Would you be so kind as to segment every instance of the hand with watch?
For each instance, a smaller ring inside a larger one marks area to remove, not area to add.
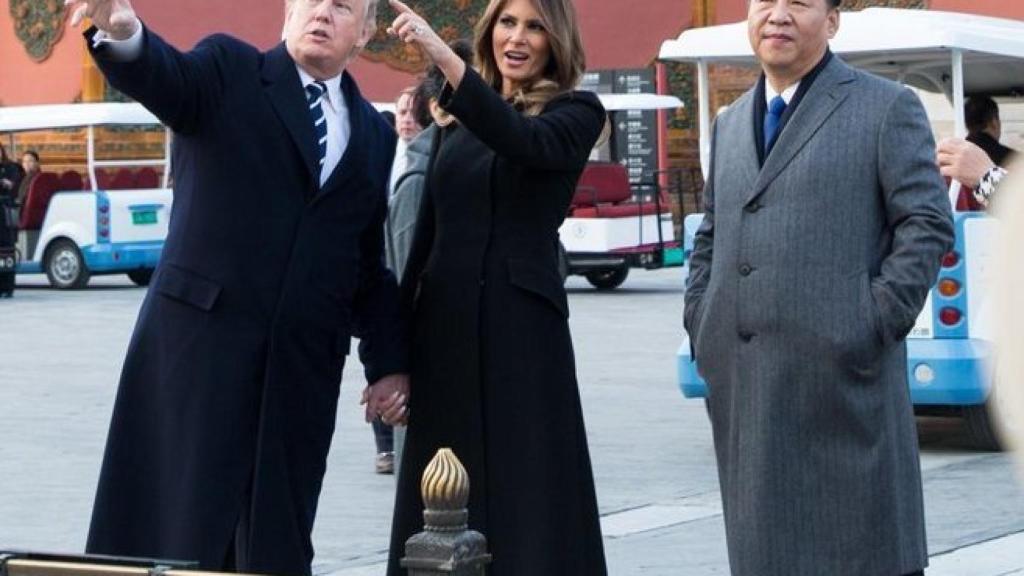
[[[979,146],[960,138],[947,138],[939,143],[937,149],[937,161],[942,175],[958,181],[963,185],[973,189],[975,198],[979,203],[987,206],[999,183],[1007,173],[1005,169],[995,165],[985,152]]]

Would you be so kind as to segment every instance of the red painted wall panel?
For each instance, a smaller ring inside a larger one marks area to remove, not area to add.
[[[81,93],[83,46],[82,37],[74,29],[67,29],[49,57],[40,64],[32,60],[14,34],[14,26],[7,1],[3,0],[0,4],[0,69],[0,105],[22,105],[48,103],[70,103]]]
[[[1017,0],[930,0],[929,5],[930,9],[970,13],[1016,19],[1024,19],[1024,3]]]

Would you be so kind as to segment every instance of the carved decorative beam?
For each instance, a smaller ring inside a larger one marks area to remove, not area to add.
[[[63,33],[66,11],[62,0],[10,0],[9,4],[10,12],[14,23],[16,36],[23,45],[28,55],[36,62],[41,62],[47,59],[52,52],[53,48],[60,39]]]

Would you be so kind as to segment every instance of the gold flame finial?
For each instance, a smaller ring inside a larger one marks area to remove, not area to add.
[[[470,483],[468,474],[465,468],[450,448],[440,448],[424,472],[421,482],[421,491],[425,509],[439,511],[460,511],[465,509],[468,503]]]

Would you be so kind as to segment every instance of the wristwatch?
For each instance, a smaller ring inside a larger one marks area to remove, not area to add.
[[[998,166],[992,166],[982,177],[977,187],[974,191],[974,197],[980,203],[987,206],[999,183],[1007,174],[1006,170]]]

